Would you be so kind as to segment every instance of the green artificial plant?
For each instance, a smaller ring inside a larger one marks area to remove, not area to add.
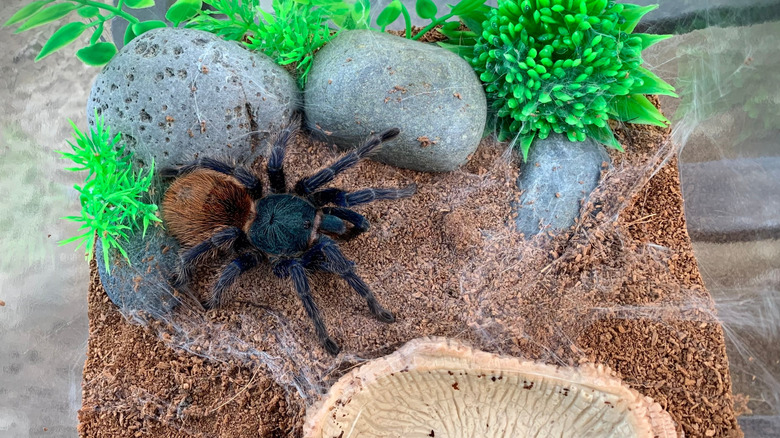
[[[95,125],[87,135],[82,132],[71,122],[74,132],[75,143],[68,142],[73,152],[58,151],[62,156],[73,161],[77,166],[65,169],[76,172],[88,171],[87,176],[83,185],[73,185],[79,193],[82,210],[80,216],[70,216],[63,218],[72,221],[82,223],[80,229],[84,233],[59,242],[63,245],[73,242],[78,242],[77,249],[84,245],[87,259],[92,259],[94,252],[94,242],[95,232],[101,238],[103,246],[103,257],[106,269],[110,273],[109,256],[110,248],[115,248],[129,261],[127,254],[122,246],[122,241],[142,226],[144,236],[150,223],[161,222],[156,213],[158,208],[155,204],[145,203],[143,199],[151,184],[154,171],[153,161],[146,173],[142,171],[137,173],[132,169],[132,155],[124,152],[124,147],[119,144],[121,134],[110,137],[110,128],[104,125],[104,120],[96,114]]]
[[[77,21],[67,23],[58,28],[44,45],[35,60],[38,61],[78,40],[81,35],[88,31],[92,32],[88,45],[79,50],[76,55],[85,64],[93,66],[101,66],[109,62],[118,51],[114,43],[102,41],[105,25],[114,19],[125,19],[128,23],[128,30],[125,36],[125,44],[138,35],[155,28],[167,26],[163,21],[155,20],[142,22],[124,8],[137,9],[146,8],[154,5],[154,0],[120,0],[116,7],[98,1],[88,0],[68,0],[56,2],[55,0],[36,0],[23,7],[5,22],[4,26],[19,25],[14,33],[20,33],[61,19],[74,12],[87,22]]]
[[[466,56],[484,84],[490,106],[496,117],[496,129],[501,140],[516,140],[525,160],[534,138],[544,139],[553,132],[566,134],[571,141],[582,141],[590,137],[610,147],[622,150],[608,125],[608,120],[665,126],[669,122],[644,95],[649,94],[662,94],[676,97],[673,87],[642,66],[641,51],[670,35],[631,34],[643,15],[658,7],[620,4],[610,0],[498,0],[498,7],[490,10],[485,21],[473,30],[477,35],[473,51]]]
[[[227,40],[240,41],[249,49],[263,52],[280,65],[294,64],[298,73],[299,84],[303,86],[310,70],[314,53],[332,38],[330,30],[327,25],[328,17],[327,10],[301,0],[273,0],[272,4],[273,14],[265,11],[259,6],[259,0],[202,0],[215,10],[201,10],[187,22],[186,27],[211,32]]]

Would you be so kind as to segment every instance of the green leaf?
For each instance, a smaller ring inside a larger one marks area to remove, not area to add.
[[[14,33],[18,33],[58,20],[80,6],[72,3],[65,3],[61,4],[58,4],[48,7],[37,12],[24,22]]]
[[[36,62],[42,59],[58,50],[63,48],[76,40],[83,33],[87,26],[81,22],[72,22],[74,23],[69,23],[56,31],[45,44],[38,55],[35,59]]]
[[[100,42],[83,48],[76,52],[76,56],[84,63],[91,66],[101,66],[107,64],[117,52],[117,48],[113,43],[105,42]]]
[[[475,10],[484,4],[486,0],[462,0],[452,8],[451,13],[459,16],[470,12]]]
[[[624,8],[621,14],[627,20],[622,24],[618,24],[616,28],[627,33],[631,33],[644,15],[657,8],[658,8],[658,5],[651,5],[643,7],[631,4],[623,4]]]
[[[661,127],[666,127],[669,122],[645,96],[641,95],[630,95],[628,96],[616,96],[610,101],[609,108],[609,112],[617,120],[630,123],[654,125]]]
[[[23,7],[7,20],[3,26],[6,27],[24,20],[30,17],[47,4],[52,2],[54,0],[38,0],[40,1],[35,1]]]
[[[104,30],[104,23],[106,22],[101,21],[97,26],[91,38],[90,39],[90,44],[94,44],[98,42]]]
[[[415,9],[417,14],[420,18],[427,19],[434,19],[438,11],[437,7],[432,0],[417,0]]]
[[[459,17],[467,27],[478,35],[483,34],[483,23],[489,18],[487,18],[489,11],[493,8],[483,5],[474,10],[466,13],[461,13]]]
[[[125,32],[123,41],[124,45],[126,45],[130,43],[137,35],[133,32],[132,27],[134,26],[128,25]]]
[[[608,125],[600,128],[594,125],[587,125],[585,128],[589,137],[594,139],[607,146],[618,150],[624,153],[624,150],[618,141],[617,141]]]
[[[531,146],[537,135],[536,131],[528,134],[520,135],[519,139],[520,143],[520,148],[523,158],[523,162],[527,161],[529,151]]]
[[[137,37],[148,31],[154,29],[167,27],[167,25],[164,21],[156,20],[147,21],[138,23],[132,25],[132,31]]]
[[[172,22],[176,27],[182,22],[188,20],[196,15],[201,10],[202,4],[202,0],[177,0],[168,10],[166,13],[165,18]]]
[[[80,8],[79,8],[77,12],[80,16],[86,18],[90,18],[98,16],[100,13],[100,9],[96,7],[92,6],[85,6]]]
[[[393,0],[379,15],[377,18],[377,25],[381,27],[383,31],[385,27],[393,22],[400,16],[402,9],[402,5],[400,0]]]
[[[356,28],[369,28],[370,16],[370,0],[357,0],[354,5],[351,14],[352,19]]]
[[[637,34],[632,34],[632,37],[639,37],[641,40],[641,51],[659,42],[667,39],[672,37],[674,35],[663,35],[647,34],[639,33]]]
[[[458,55],[462,58],[468,61],[474,57],[474,49],[473,45],[461,45],[453,44],[445,42],[436,43],[441,47],[450,51]]]
[[[138,9],[151,7],[155,5],[155,0],[125,0],[125,5],[129,8],[134,9]]]
[[[674,97],[680,97],[674,92],[674,87],[669,84],[649,70],[642,67],[639,67],[632,72],[632,76],[636,79],[641,79],[643,83],[640,87],[636,80],[630,90],[630,94],[651,94],[666,95]]]

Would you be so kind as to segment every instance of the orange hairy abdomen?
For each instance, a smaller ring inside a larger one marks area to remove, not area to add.
[[[168,232],[184,246],[193,246],[207,239],[217,231],[226,227],[233,226],[244,229],[253,216],[253,202],[246,189],[239,184],[233,177],[209,170],[202,169],[175,179],[165,194],[162,207],[163,220]]]

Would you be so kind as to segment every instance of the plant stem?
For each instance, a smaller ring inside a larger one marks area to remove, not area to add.
[[[121,17],[127,21],[131,24],[135,24],[140,22],[140,20],[128,13],[122,10],[121,8],[123,0],[119,2],[118,7],[112,7],[108,5],[96,1],[88,0],[69,0],[86,6],[93,6],[110,12],[117,16]]]
[[[440,18],[435,20],[430,24],[424,28],[413,37],[410,39],[418,40],[421,36],[425,34],[436,26],[443,23],[448,19],[454,16],[452,12]]]
[[[402,4],[402,11],[404,18],[406,26],[406,36],[407,40],[412,38],[411,31],[411,19],[410,15],[406,6]]]

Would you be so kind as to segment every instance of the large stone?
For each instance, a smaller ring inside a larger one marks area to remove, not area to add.
[[[307,125],[313,131],[323,133],[339,146],[348,148],[357,146],[372,133],[395,127],[401,130],[399,137],[383,146],[373,159],[389,164],[420,171],[450,171],[463,164],[476,149],[484,131],[486,116],[486,99],[481,83],[470,66],[456,55],[440,47],[373,31],[352,31],[342,33],[321,50],[315,57],[306,88],[305,105]]]
[[[110,273],[106,268],[103,257],[103,246],[101,238],[97,240],[95,251],[99,276],[102,284],[110,300],[127,314],[139,311],[143,311],[153,315],[165,315],[178,305],[180,301],[169,282],[179,262],[178,252],[179,244],[159,226],[150,226],[144,238],[139,230],[121,245],[129,256],[129,263],[118,250],[112,249],[109,253]]]
[[[104,68],[94,82],[87,109],[90,125],[94,125],[94,113],[104,116],[113,133],[121,132],[125,143],[142,166],[153,158],[157,167],[189,163],[199,156],[215,156],[233,159],[245,164],[253,163],[266,149],[266,140],[279,131],[299,106],[300,94],[294,79],[265,55],[247,51],[237,43],[224,41],[209,33],[191,30],[165,28],[150,31],[131,41]]]
[[[548,230],[562,230],[573,226],[575,218],[579,216],[582,201],[588,197],[599,181],[603,163],[609,161],[609,157],[602,145],[590,139],[582,142],[570,142],[565,135],[551,134],[546,140],[535,140],[531,148],[527,161],[521,165],[521,173],[517,183],[522,193],[517,209],[518,216],[516,222],[519,231],[529,237]]]

